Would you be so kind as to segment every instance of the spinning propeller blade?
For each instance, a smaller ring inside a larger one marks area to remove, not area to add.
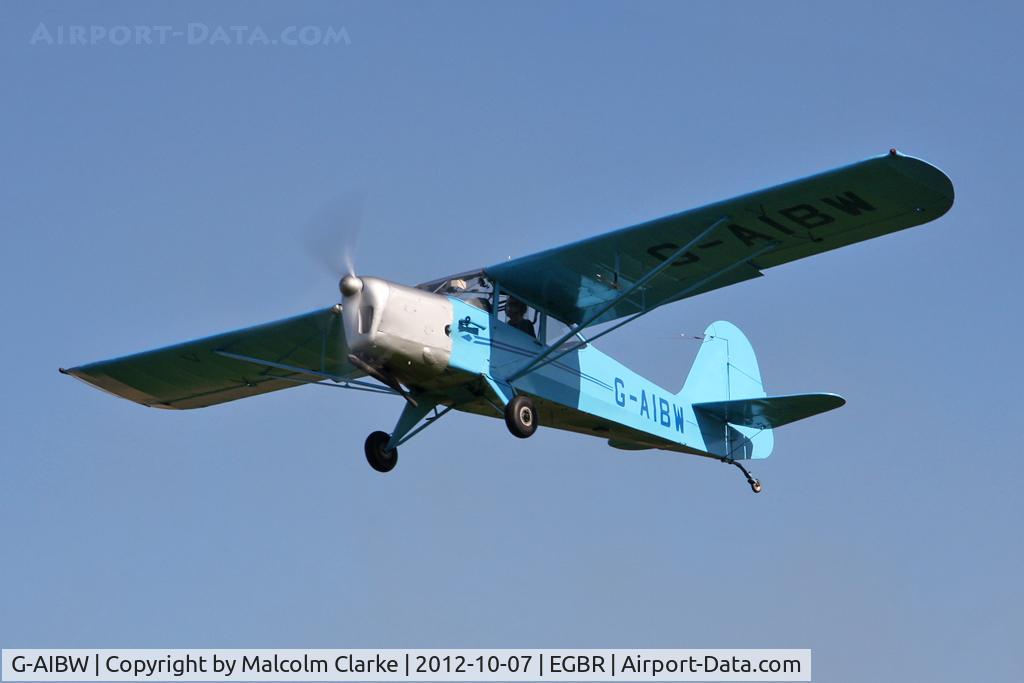
[[[363,193],[350,190],[325,205],[318,211],[310,222],[304,241],[307,252],[326,274],[336,281],[345,275],[355,275],[355,255],[363,213]]]

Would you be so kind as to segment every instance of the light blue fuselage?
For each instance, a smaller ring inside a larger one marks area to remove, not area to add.
[[[452,296],[453,316],[451,331],[452,348],[449,367],[466,374],[467,379],[484,377],[493,392],[500,393],[503,403],[518,391],[539,399],[541,425],[591,434],[609,439],[612,445],[627,449],[662,448],[697,453],[715,452],[717,434],[704,435],[691,401],[685,399],[683,392],[675,393],[639,375],[591,345],[576,339],[572,344],[577,347],[555,361],[530,372],[510,385],[505,379],[524,366],[545,348],[540,341],[502,321],[498,317]],[[471,411],[498,416],[496,412],[475,406]]]

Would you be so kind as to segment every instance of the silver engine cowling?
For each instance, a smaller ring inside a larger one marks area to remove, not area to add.
[[[348,275],[338,284],[342,294],[342,317],[348,350],[372,366],[388,370],[404,383],[412,385],[440,374],[447,368],[451,353],[451,340],[446,330],[453,320],[452,303],[445,297],[377,278]]]

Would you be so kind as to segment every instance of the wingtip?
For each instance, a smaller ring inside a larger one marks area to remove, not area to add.
[[[58,370],[60,374],[68,375],[71,374],[68,370],[62,367],[59,367]]]
[[[923,159],[898,152],[895,148],[891,148],[888,154],[884,158],[893,158],[893,163],[900,173],[914,180],[946,198],[945,202],[936,215],[931,216],[932,219],[942,216],[951,209],[955,201],[955,190],[952,180],[942,169]]]

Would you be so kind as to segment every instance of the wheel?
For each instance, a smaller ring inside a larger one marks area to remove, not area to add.
[[[759,480],[754,479],[751,483],[751,488],[754,493],[760,493],[762,489],[762,486]]]
[[[395,448],[389,451],[385,449],[390,439],[390,435],[381,431],[375,431],[368,436],[365,442],[364,448],[367,461],[372,468],[378,472],[385,473],[391,471],[397,463],[399,449]]]
[[[507,405],[505,409],[505,421],[510,433],[519,438],[528,438],[537,430],[537,414],[533,402],[529,397],[522,395],[516,395]]]

